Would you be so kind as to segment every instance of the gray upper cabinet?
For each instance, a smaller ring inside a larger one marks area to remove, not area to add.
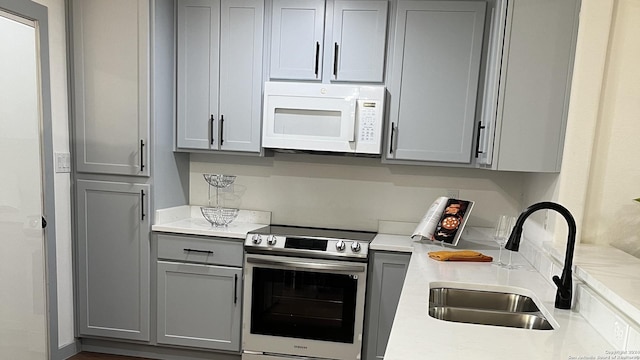
[[[486,2],[466,1],[407,1],[399,0],[398,4],[391,74],[389,135],[387,159],[470,164],[474,137],[476,103],[485,21]]]
[[[150,290],[149,282],[150,262],[148,201],[149,185],[100,181],[78,180],[76,189],[78,260],[78,314],[80,335],[88,335],[133,340],[149,340]]]
[[[331,80],[340,81],[363,82],[383,82],[383,76],[385,48],[386,44],[387,12],[388,5],[387,1],[346,1],[336,0],[334,4],[333,21],[333,61],[331,65]]]
[[[270,75],[271,79],[321,80],[324,27],[325,0],[273,0],[271,39],[271,62]]]
[[[75,121],[75,147],[76,171],[83,173],[149,176],[148,138],[149,132],[149,0],[114,0],[110,1],[72,1],[74,84],[73,88]]]
[[[386,39],[388,1],[384,0],[375,1],[341,0],[332,1],[318,0],[273,0],[271,34],[270,79],[304,80],[358,82],[383,82],[383,76]]]
[[[178,0],[177,5],[177,125],[176,144],[178,149],[189,149],[260,152],[260,129],[261,107],[264,0]]]
[[[488,69],[488,94],[494,96],[486,96],[484,106],[488,110],[483,117],[483,131],[480,136],[478,165],[497,170],[543,172],[555,172],[560,170],[569,100],[571,79],[577,32],[580,0],[515,0],[502,3],[497,9],[503,11],[496,16],[502,20],[493,30],[497,34],[490,50],[495,59]]]

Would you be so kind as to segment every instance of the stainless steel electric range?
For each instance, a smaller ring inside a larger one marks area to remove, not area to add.
[[[369,242],[375,237],[376,233],[366,232],[271,225],[248,234],[245,243],[245,267],[243,325],[243,360],[273,360],[299,358],[355,360],[361,358],[363,322]]]

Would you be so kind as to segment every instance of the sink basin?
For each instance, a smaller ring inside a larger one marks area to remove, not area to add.
[[[480,286],[476,284],[467,289],[462,287],[465,284],[458,284],[459,287],[441,283],[433,283],[429,295],[429,315],[434,318],[445,321],[536,330],[553,330],[554,326],[543,314],[541,310],[536,304],[532,297],[512,292],[519,290],[515,288],[503,288],[491,287],[496,291],[481,290]],[[527,293],[525,289],[521,289],[523,293]]]
[[[492,311],[473,309],[446,307],[430,307],[429,311],[429,315],[434,318],[447,321],[497,326],[541,330],[553,330],[552,326],[541,314],[525,313],[520,313],[497,311]]]
[[[445,307],[470,308],[484,310],[492,310],[508,312],[539,312],[539,309],[531,298],[527,296],[518,294],[487,291],[472,290],[456,288],[431,288],[429,298],[430,306]]]

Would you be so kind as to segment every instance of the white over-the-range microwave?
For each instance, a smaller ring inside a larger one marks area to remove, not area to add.
[[[335,84],[315,84],[280,82],[265,82],[262,139],[262,146],[266,148],[309,151],[330,152],[377,155],[381,153],[385,90],[384,86],[366,86]]]

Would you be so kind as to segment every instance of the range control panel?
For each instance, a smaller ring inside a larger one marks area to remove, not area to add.
[[[330,257],[344,257],[367,258],[369,243],[364,241],[341,239],[332,239],[314,238],[293,236],[271,235],[249,233],[245,240],[245,247],[254,250],[269,252],[273,251],[291,253],[298,253],[305,256]]]

